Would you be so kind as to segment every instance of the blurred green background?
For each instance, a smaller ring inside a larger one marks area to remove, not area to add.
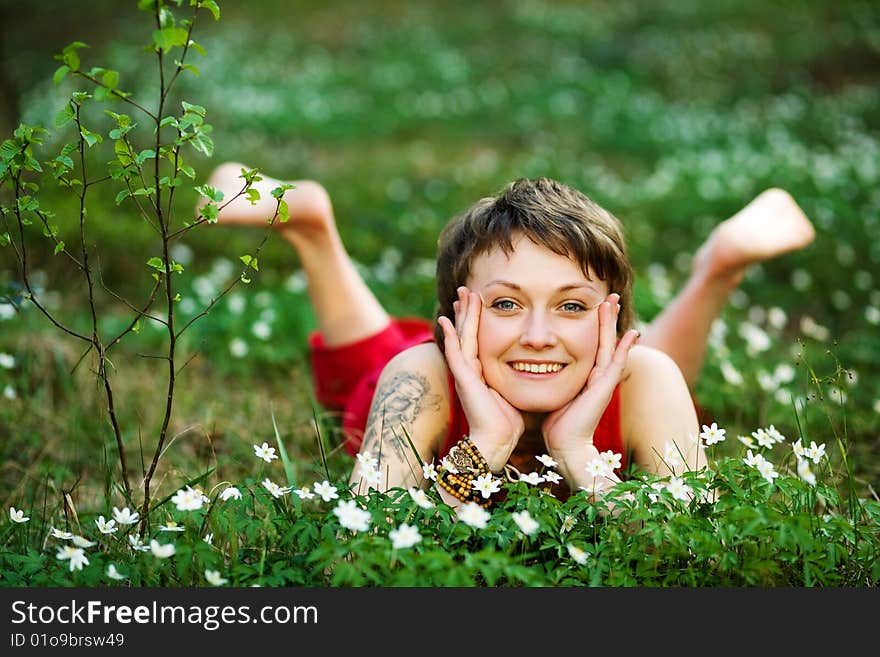
[[[278,178],[320,180],[332,195],[341,235],[374,291],[393,313],[430,315],[433,307],[433,258],[438,230],[454,214],[518,176],[551,175],[586,192],[624,221],[637,274],[637,307],[648,321],[685,279],[691,255],[713,227],[770,185],[788,189],[817,226],[814,245],[752,270],[719,322],[697,397],[732,437],[772,423],[790,437],[846,445],[863,480],[876,488],[880,393],[880,206],[878,142],[880,110],[880,4],[867,1],[525,1],[347,2],[223,1],[218,22],[203,11],[194,37],[208,52],[191,60],[201,75],[183,77],[174,97],[206,107],[216,148],[213,157],[190,155],[200,183],[225,159],[244,162]],[[222,436],[267,438],[267,404],[284,415],[285,432],[309,445],[310,406],[304,340],[312,325],[295,256],[279,239],[269,240],[257,278],[198,323],[183,346],[194,359],[176,417],[178,428],[201,427],[192,452],[216,454]],[[142,52],[153,28],[134,2],[11,2],[0,2],[0,126],[6,136],[19,121],[49,125],[76,82],[52,85],[53,55],[72,40],[84,41],[83,63],[119,69],[122,86],[149,104],[156,77],[153,59]],[[32,312],[0,319],[0,350],[18,358],[0,382],[13,388],[1,403],[8,484],[18,486],[22,459],[39,453],[50,425],[78,437],[61,478],[72,478],[99,445],[110,445],[106,427],[82,399],[82,388],[60,389],[55,376],[69,371],[78,354]],[[90,209],[90,224],[105,281],[135,299],[149,282],[143,264],[156,250],[155,237],[127,203],[115,205],[116,188],[107,184]],[[178,251],[187,268],[182,307],[194,311],[261,236],[240,229],[216,227],[191,233]],[[36,238],[33,265],[45,290],[75,319],[82,287]],[[150,415],[133,403],[128,440],[149,444]],[[191,219],[195,193],[188,189],[178,195],[175,216],[179,223]],[[15,284],[14,260],[0,251],[2,284]],[[59,192],[53,200],[62,217],[72,200]],[[768,340],[749,340],[756,326]]]

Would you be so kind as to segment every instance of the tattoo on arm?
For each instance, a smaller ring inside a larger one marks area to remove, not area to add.
[[[436,410],[440,409],[440,396],[432,393],[428,378],[417,372],[406,371],[395,374],[389,381],[383,383],[376,391],[373,397],[363,441],[363,448],[374,454],[382,454],[383,449],[391,448],[393,456],[405,463],[409,462],[407,455],[411,454],[411,449],[406,436],[407,431],[412,437],[412,429],[417,418],[425,409]]]

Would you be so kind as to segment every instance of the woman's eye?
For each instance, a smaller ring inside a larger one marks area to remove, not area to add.
[[[561,305],[561,309],[565,312],[573,313],[585,311],[587,308],[583,304],[576,302],[567,302]]]
[[[498,310],[503,311],[514,311],[517,307],[513,301],[505,299],[496,301],[492,305],[492,307]]]

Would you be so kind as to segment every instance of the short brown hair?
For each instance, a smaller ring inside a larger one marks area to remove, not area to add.
[[[621,309],[617,326],[619,336],[635,323],[635,315],[632,297],[633,273],[619,220],[584,194],[564,184],[545,177],[521,178],[510,183],[496,196],[481,199],[446,225],[439,235],[436,269],[437,295],[436,318],[443,315],[454,321],[453,303],[457,298],[457,288],[467,282],[473,258],[499,246],[508,256],[513,250],[513,238],[517,232],[558,254],[573,258],[587,277],[591,267],[599,279],[608,283],[609,291],[619,293]],[[442,328],[435,324],[435,339],[442,350],[444,344]]]

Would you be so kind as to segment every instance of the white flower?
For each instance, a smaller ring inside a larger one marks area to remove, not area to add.
[[[621,463],[622,455],[609,450],[599,454],[599,456],[606,464],[609,469],[608,474],[612,471],[621,467]]]
[[[679,449],[675,442],[670,440],[667,440],[664,447],[664,464],[673,471],[684,463]]]
[[[139,514],[136,512],[132,513],[126,506],[121,510],[114,506],[113,509],[113,516],[117,523],[121,525],[132,525],[138,522],[139,518]]]
[[[771,438],[775,443],[780,443],[785,442],[785,438],[783,434],[777,430],[772,423],[766,430],[766,432]]]
[[[270,446],[265,441],[259,446],[255,444],[253,446],[256,456],[269,464],[273,459],[277,459],[278,457],[275,453],[275,448]]]
[[[129,534],[128,539],[130,546],[133,550],[138,551],[145,552],[150,550],[149,546],[145,546],[142,542],[139,534]]]
[[[810,447],[805,449],[806,456],[813,461],[814,464],[818,464],[825,455],[826,457],[825,448],[825,442],[818,446],[815,441],[811,441]]]
[[[591,495],[595,495],[603,491],[604,487],[600,478],[594,477],[593,478],[590,483],[584,486],[579,486],[579,489],[585,491]]]
[[[481,493],[484,499],[489,498],[494,493],[500,491],[501,487],[501,483],[500,480],[493,478],[492,473],[486,473],[481,475],[471,482],[472,487]]]
[[[432,461],[432,463],[426,463],[422,465],[423,477],[428,480],[436,481],[437,477],[437,473],[434,465]]]
[[[6,384],[3,390],[3,396],[9,400],[13,400],[17,398],[17,393],[15,389],[11,384]]]
[[[681,478],[677,477],[671,477],[669,482],[667,484],[666,488],[675,499],[682,501],[689,501],[691,493],[691,488],[685,484]]]
[[[10,507],[9,512],[12,522],[19,523],[25,523],[31,518],[23,516],[23,510],[16,510],[15,507]]]
[[[588,557],[588,553],[582,549],[572,544],[567,544],[567,550],[569,555],[577,564],[584,565],[587,561]]]
[[[772,448],[775,443],[774,437],[764,429],[760,428],[750,434],[755,438],[758,445],[764,448]]]
[[[380,484],[382,476],[380,471],[375,467],[361,463],[358,467],[358,475],[370,486],[376,487]]]
[[[741,443],[747,447],[752,448],[756,446],[756,442],[751,436],[747,436],[739,435],[737,438]]]
[[[363,468],[374,469],[378,467],[378,459],[372,455],[369,451],[365,451],[357,454],[356,457],[359,463]]]
[[[73,539],[73,535],[71,532],[58,530],[57,528],[51,526],[50,531],[50,535],[54,538],[65,540]]]
[[[606,460],[600,457],[599,458],[595,458],[588,462],[585,468],[587,474],[595,478],[602,478],[608,476],[612,471]]]
[[[775,470],[773,464],[765,459],[760,463],[756,466],[761,475],[770,483],[772,484],[773,480],[780,475]]]
[[[206,569],[204,575],[205,573],[205,578],[211,585],[216,586],[221,586],[227,583],[229,581],[221,576],[219,571],[215,570]]]
[[[226,501],[232,498],[237,500],[242,498],[242,494],[238,488],[234,486],[229,486],[223,490],[219,497],[222,501]]]
[[[408,491],[410,496],[415,503],[420,507],[424,509],[429,509],[435,506],[433,502],[428,498],[427,493],[423,490],[412,487],[408,489]]]
[[[710,426],[702,425],[702,430],[699,436],[707,446],[715,444],[724,441],[726,430],[717,426],[717,423],[713,422]]]
[[[59,549],[55,557],[60,560],[69,560],[69,568],[71,572],[75,570],[82,570],[83,566],[89,564],[89,561],[83,549],[78,547],[64,546]]]
[[[12,369],[15,365],[15,358],[10,354],[4,352],[0,352],[0,367],[7,369]]]
[[[558,483],[563,479],[557,472],[548,470],[543,475],[544,480],[554,484]]]
[[[306,487],[301,488],[293,490],[293,493],[297,495],[299,499],[311,499],[315,497],[314,493],[310,489]]]
[[[234,357],[238,358],[242,358],[247,355],[249,349],[247,343],[240,338],[234,338],[230,343],[230,351]]]
[[[761,463],[765,461],[763,455],[759,453],[755,455],[750,448],[747,452],[747,456],[743,460],[746,465],[751,466],[757,467]]]
[[[271,335],[272,331],[271,326],[266,321],[258,320],[253,324],[252,329],[252,333],[258,338],[262,340],[267,340]]]
[[[180,511],[188,511],[201,509],[203,505],[203,496],[200,492],[193,489],[189,486],[185,486],[187,488],[178,490],[171,499],[171,502],[175,504],[176,508]]]
[[[527,474],[520,473],[519,480],[527,483],[532,485],[536,485],[541,483],[544,481],[544,477],[536,472],[531,472]]]
[[[176,550],[174,544],[160,544],[156,539],[151,539],[149,548],[153,555],[158,558],[168,558],[175,554]]]
[[[792,448],[794,453],[799,460],[802,459],[807,458],[806,451],[801,442],[800,437],[797,441],[792,444]]]
[[[116,532],[118,528],[116,526],[116,521],[112,519],[108,520],[105,520],[104,516],[101,514],[95,522],[101,534],[111,534]]]
[[[126,575],[119,572],[114,564],[110,563],[106,570],[106,575],[110,578],[114,580],[122,580],[126,579]]]
[[[572,515],[566,515],[561,524],[560,528],[561,534],[569,531],[575,526],[576,522],[576,518]]]
[[[662,492],[666,485],[664,482],[652,482],[649,487],[649,491],[647,494],[649,499],[652,503],[656,503],[660,498],[660,493]]]
[[[78,547],[83,548],[93,547],[97,543],[78,535],[72,535],[70,540]]]
[[[211,545],[213,544],[213,533],[207,533],[203,538],[203,540],[206,544]]]
[[[721,374],[726,381],[732,385],[742,385],[744,379],[740,372],[728,361],[726,359],[720,363]]]
[[[550,468],[556,467],[558,465],[557,461],[550,456],[546,454],[541,455],[536,457],[538,461],[547,467]]]
[[[185,531],[185,527],[178,525],[174,520],[168,520],[165,524],[160,526],[159,529],[160,532],[181,532]]]
[[[481,529],[485,528],[491,516],[489,512],[479,505],[474,502],[468,502],[458,507],[457,512],[457,516],[459,520],[474,528]]]
[[[808,459],[797,458],[797,473],[800,478],[811,486],[816,486],[816,479],[815,475],[810,468]]]
[[[269,478],[265,478],[262,483],[264,488],[271,493],[274,498],[279,498],[284,496],[290,490],[280,486],[273,482]]]
[[[403,549],[411,547],[420,542],[422,538],[417,528],[413,526],[403,523],[397,528],[390,531],[389,534],[393,549]]]
[[[367,510],[360,508],[355,500],[342,500],[335,507],[333,513],[338,517],[340,524],[344,527],[353,531],[366,531],[369,527],[371,519],[371,515]]]
[[[536,532],[539,528],[539,523],[531,517],[527,510],[512,513],[513,520],[521,531],[528,536],[530,536]]]
[[[329,483],[330,482],[326,480],[320,483],[315,482],[313,485],[314,492],[321,497],[323,501],[328,502],[339,497],[337,493],[337,488]]]

